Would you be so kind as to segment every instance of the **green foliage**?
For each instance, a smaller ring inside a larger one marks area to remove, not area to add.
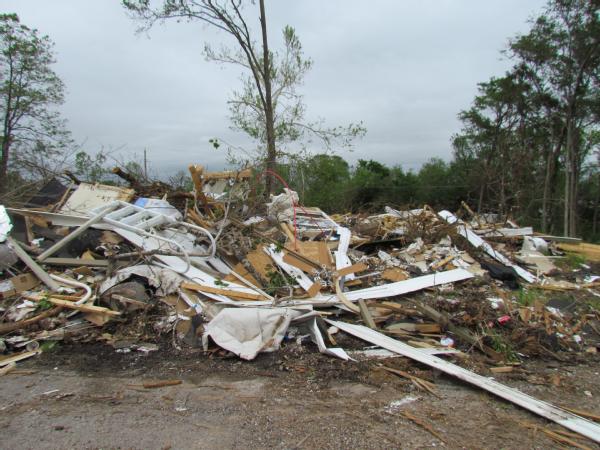
[[[283,287],[288,287],[296,284],[296,280],[292,277],[286,274],[282,274],[279,270],[274,269],[267,271],[267,275],[269,279],[268,284],[264,289],[265,292],[269,294],[273,294],[279,289]]]
[[[221,279],[218,278],[214,280],[214,284],[217,286],[226,287],[230,284],[229,283],[225,282]]]
[[[105,165],[107,161],[107,155],[103,152],[99,152],[92,156],[84,151],[80,151],[76,153],[74,163],[74,172],[81,180],[93,183],[100,182],[111,174],[109,167]]]
[[[52,41],[46,36],[40,36],[37,31],[21,24],[17,14],[0,14],[0,111],[2,126],[0,133],[0,194],[8,190],[8,167],[24,176],[34,174],[38,176],[47,176],[56,157],[60,155],[66,145],[70,144],[70,136],[54,106],[62,104],[64,97],[64,85],[51,68],[54,61]]]
[[[539,291],[535,289],[525,288],[521,287],[517,293],[517,301],[520,306],[526,307],[533,306],[536,301],[545,301],[545,297]]]
[[[493,330],[488,328],[486,334],[486,338],[489,339],[491,348],[504,356],[506,362],[520,362],[518,354],[508,341],[499,333]]]
[[[49,300],[47,296],[45,297],[43,297],[37,304],[38,309],[42,310],[46,310],[51,308],[53,305]]]
[[[59,349],[60,345],[59,341],[44,341],[40,346],[40,350],[43,352],[50,352],[55,351]]]

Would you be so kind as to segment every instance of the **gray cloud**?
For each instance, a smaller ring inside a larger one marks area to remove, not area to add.
[[[350,154],[344,150],[341,155],[352,162],[360,158],[370,158],[415,169],[431,157],[451,158],[450,136],[461,128],[455,115],[470,104],[476,92],[476,84],[503,73],[510,66],[499,53],[511,36],[527,30],[526,19],[543,8],[544,1],[494,0],[428,0],[359,2],[355,0],[267,1],[267,13],[272,47],[281,42],[280,30],[288,23],[296,28],[307,54],[315,63],[303,87],[309,118],[324,117],[330,126],[363,120],[369,132]],[[197,24],[170,22],[143,35],[135,35],[136,24],[128,18],[118,1],[94,0],[2,0],[2,11],[18,13],[23,22],[54,39],[57,59],[56,70],[67,86],[67,100],[62,110],[76,139],[85,142],[86,149],[119,148],[124,156],[142,153],[145,147],[155,172],[166,175],[185,168],[192,162],[202,163],[217,171],[225,166],[224,152],[214,150],[207,141],[212,137],[220,137],[233,144],[252,148],[253,144],[243,135],[229,130],[226,102],[232,90],[239,86],[237,69],[221,67],[203,60],[202,49],[205,41],[231,43],[228,36]],[[247,8],[249,21],[258,26],[258,13],[250,4]]]

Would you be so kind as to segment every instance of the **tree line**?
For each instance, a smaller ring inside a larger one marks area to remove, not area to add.
[[[456,209],[464,200],[477,212],[496,212],[547,233],[599,239],[600,161],[600,8],[598,0],[550,0],[539,15],[531,19],[529,31],[511,38],[503,55],[512,63],[509,71],[481,83],[471,105],[458,113],[462,127],[451,139],[451,160],[432,159],[416,171],[405,171],[400,165],[390,166],[365,158],[351,167],[335,150],[342,151],[367,132],[361,122],[326,128],[323,118],[312,122],[305,119],[306,108],[299,88],[313,63],[305,54],[293,27],[283,28],[284,45],[276,51],[268,47],[265,4],[263,0],[250,6],[239,0],[167,0],[151,3],[146,0],[122,0],[125,9],[144,31],[159,23],[184,19],[220,29],[231,43],[216,50],[208,44],[205,51],[206,60],[239,66],[243,74],[241,90],[234,91],[228,102],[232,127],[248,135],[257,144],[254,150],[229,148],[230,162],[257,168],[257,174],[277,170],[298,193],[304,204],[318,206],[329,212],[380,211],[383,206],[414,207],[424,204],[439,208]],[[4,14],[0,16],[0,111],[3,123],[0,152],[0,202],[25,193],[24,187],[69,168],[86,181],[110,181],[110,152],[87,152],[74,144],[57,108],[64,100],[64,86],[51,68],[54,61],[52,40],[21,24],[16,14]],[[244,9],[258,7],[258,40],[254,36]],[[149,176],[138,161],[121,161],[123,165],[145,177]],[[274,189],[272,177],[262,177],[266,194]],[[216,138],[209,142],[217,150],[222,143]],[[181,174],[173,178],[183,187]],[[190,162],[198,159],[199,155],[190,154]]]

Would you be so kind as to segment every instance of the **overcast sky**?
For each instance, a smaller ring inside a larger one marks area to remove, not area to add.
[[[393,0],[368,2],[353,0],[267,0],[267,22],[273,48],[280,42],[281,29],[287,24],[295,27],[306,53],[315,63],[301,90],[305,97],[309,118],[323,117],[332,126],[363,120],[368,131],[366,137],[356,143],[354,152],[342,150],[339,154],[350,162],[366,157],[414,170],[431,157],[451,158],[450,137],[460,129],[456,114],[469,106],[476,92],[476,84],[503,73],[510,65],[500,54],[509,37],[528,30],[527,19],[541,11],[545,0]],[[197,24],[169,22],[142,35],[135,33],[136,26],[116,0],[0,0],[2,12],[17,12],[23,23],[49,36],[55,43],[56,71],[68,87],[62,111],[75,138],[89,151],[118,148],[123,155],[141,154],[146,147],[153,172],[166,175],[187,167],[188,163],[201,163],[216,171],[225,167],[225,152],[214,150],[207,141],[214,136],[250,149],[253,145],[243,134],[230,130],[226,103],[232,90],[239,87],[239,70],[204,61],[202,54],[204,42],[232,44],[230,37]],[[246,8],[248,21],[258,25],[257,7],[250,5]]]

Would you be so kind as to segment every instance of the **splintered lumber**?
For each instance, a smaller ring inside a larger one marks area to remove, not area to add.
[[[218,288],[207,286],[200,285],[195,283],[183,282],[180,287],[198,292],[205,292],[222,295],[230,297],[239,298],[249,300],[263,300],[267,299],[262,295],[249,293],[230,289]]]
[[[377,327],[372,317],[364,300],[363,299],[359,299],[358,301],[358,305],[360,310],[360,314],[364,322],[369,328],[373,329],[377,329]]]
[[[16,364],[15,362],[11,362],[0,369],[0,376],[3,376],[16,369]]]
[[[224,281],[236,282],[240,277],[244,279],[251,284],[256,287],[262,284],[257,280],[254,277],[246,268],[242,263],[238,263],[232,268],[232,272],[223,278]]]
[[[440,399],[440,395],[435,391],[435,386],[433,383],[401,370],[395,369],[385,366],[381,366],[382,369],[394,374],[408,379],[412,381],[417,388],[425,390]]]
[[[343,268],[336,271],[338,276],[344,276],[358,272],[362,272],[363,271],[368,270],[368,266],[364,263],[360,262]]]
[[[388,331],[401,331],[422,333],[431,334],[439,334],[441,331],[440,325],[436,323],[435,324],[427,323],[414,323],[400,322],[389,325],[386,329]]]
[[[43,312],[29,319],[18,321],[19,322],[0,323],[0,335],[1,335],[21,329],[38,322],[43,319],[53,316],[57,314],[63,309],[60,305],[56,307],[51,309]]]
[[[422,419],[415,416],[408,411],[404,411],[400,414],[426,430],[442,442],[447,444],[447,442],[438,432],[433,429],[431,425],[426,422]]]
[[[546,402],[539,400],[513,388],[509,387],[444,360],[403,343],[364,326],[351,324],[343,322],[323,319],[328,323],[350,334],[373,344],[404,356],[458,378],[526,409],[547,419],[555,422],[596,442],[600,443],[600,425]]]
[[[485,345],[474,335],[467,329],[454,325],[446,315],[420,302],[412,301],[412,303],[420,313],[428,317],[438,323],[443,328],[448,330],[461,339],[470,344],[475,346],[492,358],[497,361],[504,359],[500,353]]]
[[[23,294],[23,297],[29,300],[39,302],[43,300],[46,300],[56,306],[60,306],[69,309],[77,310],[83,312],[98,313],[116,316],[121,314],[117,311],[102,307],[89,304],[84,304],[78,305],[71,301],[55,298],[51,296],[47,297],[39,294]]]
[[[161,380],[163,381],[151,382],[146,382],[141,385],[146,389],[151,389],[163,387],[167,386],[171,386],[178,385],[182,384],[182,380]]]
[[[0,360],[0,367],[3,367],[9,365],[34,356],[42,352],[40,351],[42,350],[36,350],[32,351],[28,351],[24,352],[1,359]]]
[[[87,259],[79,258],[53,258],[49,257],[44,260],[44,264],[56,265],[63,266],[73,266],[77,267],[82,266],[99,267],[106,268],[109,264],[108,260]]]
[[[274,267],[274,263],[272,259],[266,254],[264,250],[265,246],[260,244],[256,249],[250,252],[246,256],[246,258],[256,273],[265,280],[268,281],[270,278],[269,274],[273,272]]]
[[[591,244],[581,242],[583,243],[575,244],[561,243],[557,244],[557,247],[562,250],[567,252],[574,253],[584,256],[588,260],[595,262],[600,261],[600,245]]]
[[[248,179],[252,177],[252,169],[244,169],[239,171],[233,171],[211,172],[204,172],[202,176],[204,180],[208,181],[212,180],[227,179],[234,179],[238,180],[244,179]]]

